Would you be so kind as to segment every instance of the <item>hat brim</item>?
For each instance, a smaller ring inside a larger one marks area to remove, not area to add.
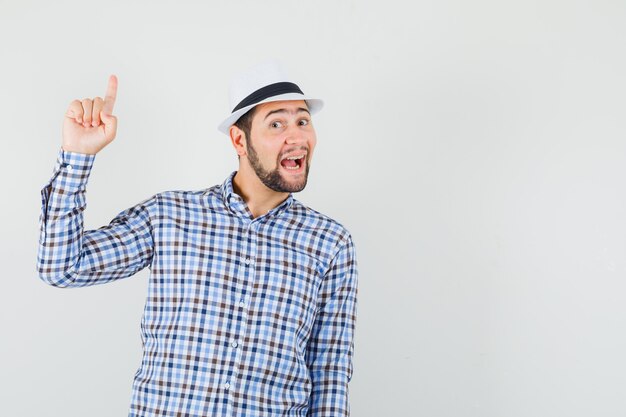
[[[232,113],[218,126],[218,130],[224,134],[229,135],[230,127],[242,116],[248,111],[255,106],[264,103],[277,101],[296,100],[305,100],[311,114],[314,114],[321,110],[324,104],[321,99],[312,98],[298,93],[288,93],[274,96],[265,99],[259,102],[242,108]]]

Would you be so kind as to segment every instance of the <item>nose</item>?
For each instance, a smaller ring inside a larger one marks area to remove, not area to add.
[[[297,125],[291,125],[286,132],[286,140],[285,138],[286,143],[292,145],[306,142],[306,138],[305,133],[301,131]]]

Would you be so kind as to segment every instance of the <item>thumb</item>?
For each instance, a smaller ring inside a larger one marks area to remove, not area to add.
[[[103,111],[100,112],[100,117],[104,124],[104,131],[106,139],[110,141],[114,139],[116,134],[117,124],[117,117],[113,116],[114,115],[107,114]]]

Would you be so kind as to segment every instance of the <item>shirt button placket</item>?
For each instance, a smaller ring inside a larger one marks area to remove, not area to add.
[[[251,267],[254,265],[254,235],[255,227],[253,222],[250,222],[244,230],[243,236],[245,240],[244,253],[242,257],[243,265],[243,287],[241,296],[237,304],[240,309],[240,318],[239,335],[235,334],[230,344],[234,354],[235,362],[234,368],[231,376],[235,378],[239,377],[239,367],[241,363],[243,352],[241,344],[241,338],[246,334],[247,328],[247,312],[248,300],[245,294],[249,294],[254,278],[254,268]],[[230,386],[232,380],[227,382]]]
[[[238,369],[240,361],[241,355],[241,349],[236,349],[239,345],[238,341],[234,339],[231,343],[231,346],[234,351],[235,349],[235,363],[234,368],[232,374],[235,379],[238,375]]]

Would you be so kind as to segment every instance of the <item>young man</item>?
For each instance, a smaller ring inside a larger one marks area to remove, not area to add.
[[[117,88],[117,77],[110,77],[106,97],[72,101],[65,115],[62,144],[51,181],[43,188],[38,269],[41,279],[56,287],[78,287],[104,283],[131,276],[143,268],[150,267],[148,294],[141,324],[144,358],[134,378],[129,416],[349,416],[348,384],[352,376],[353,341],[357,301],[357,272],[354,246],[349,232],[342,225],[298,202],[291,193],[304,189],[317,137],[310,117],[322,107],[322,101],[305,96],[276,62],[268,62],[241,74],[231,83],[231,113],[218,128],[228,135],[239,157],[239,170],[230,174],[222,184],[198,191],[171,191],[159,193],[118,214],[108,225],[95,230],[82,230],[86,185],[96,154],[115,138],[117,119],[112,114]]]

